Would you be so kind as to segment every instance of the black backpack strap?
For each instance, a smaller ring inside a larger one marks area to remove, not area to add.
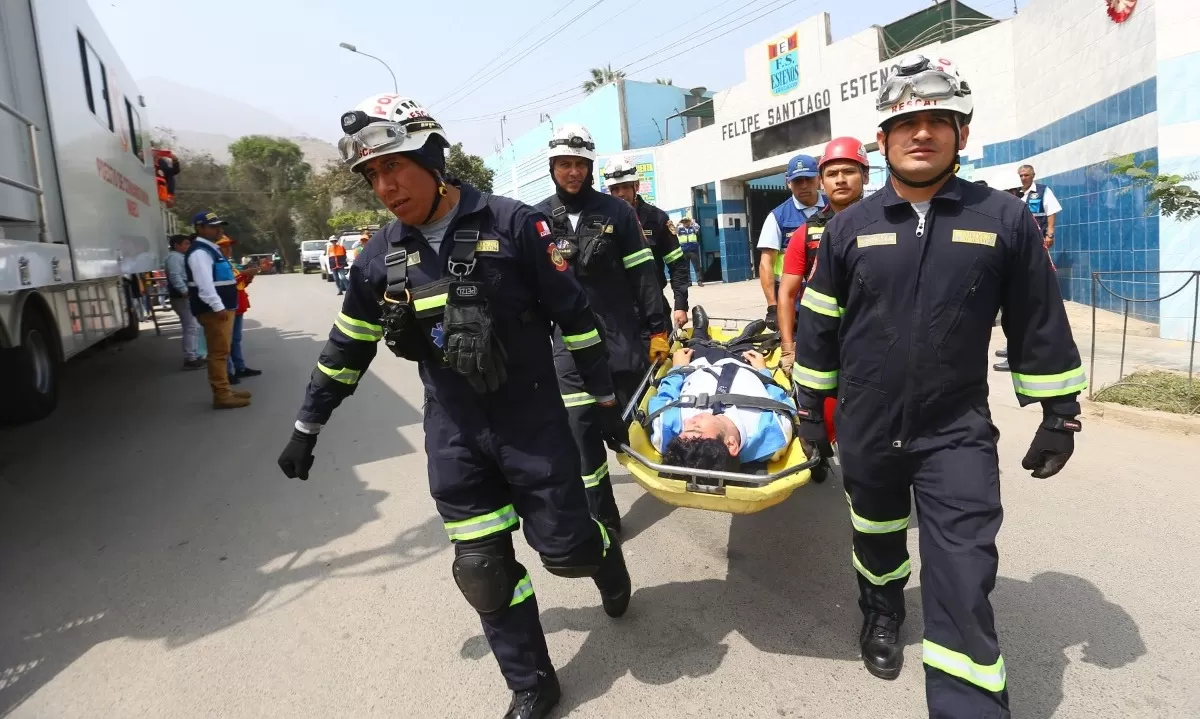
[[[406,301],[408,296],[408,287],[407,268],[408,252],[402,247],[403,233],[399,230],[400,224],[392,221],[384,230],[384,236],[390,249],[384,258],[387,271],[386,279],[387,285],[383,297],[392,301]]]
[[[555,194],[550,197],[550,210],[549,214],[552,226],[555,234],[561,236],[570,235],[571,231],[567,209],[559,197]]]
[[[447,264],[447,269],[450,275],[459,278],[464,278],[472,272],[475,266],[475,255],[479,241],[483,209],[467,217],[454,232],[450,257]],[[489,195],[485,194],[483,200],[485,207]]]

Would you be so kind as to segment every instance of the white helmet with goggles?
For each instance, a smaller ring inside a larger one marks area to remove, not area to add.
[[[960,75],[954,63],[944,58],[928,58],[920,54],[910,54],[901,58],[881,88],[876,99],[879,123],[881,127],[894,119],[907,115],[925,111],[944,110],[954,112],[961,116],[961,125],[969,125],[973,112],[973,99],[969,85]]]
[[[439,173],[444,172],[444,149],[450,145],[443,128],[417,100],[393,94],[379,94],[366,99],[353,110],[342,115],[341,124],[344,135],[338,142],[339,155],[352,171],[371,158],[379,155],[399,153],[415,153],[424,166]],[[426,144],[433,140],[432,146],[426,150]]]
[[[575,156],[582,157],[592,162],[596,158],[595,145],[588,130],[582,124],[567,124],[555,130],[548,144],[549,148],[548,156],[552,161],[554,157],[567,156]]]
[[[636,166],[626,158],[618,156],[610,160],[603,172],[604,185],[609,188],[622,184],[639,182],[638,170]]]

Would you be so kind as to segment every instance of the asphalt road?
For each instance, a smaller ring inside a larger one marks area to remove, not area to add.
[[[242,384],[255,393],[251,408],[228,412],[211,411],[203,373],[181,371],[178,338],[149,336],[70,364],[64,404],[48,422],[0,431],[0,715],[19,717],[499,717],[509,697],[472,612],[450,579],[450,548],[426,490],[417,372],[385,352],[320,437],[312,480],[286,480],[274,464],[339,301],[331,286],[315,276],[260,277],[254,284],[245,337],[247,360],[267,373]],[[804,487],[778,508],[744,517],[669,508],[646,495],[628,476],[616,475],[635,593],[629,615],[615,622],[602,614],[591,582],[552,578],[522,542],[518,551],[531,571],[564,693],[560,717],[917,717],[924,713],[918,575],[913,567],[903,675],[891,684],[869,677],[858,658],[856,593],[844,497],[836,483]],[[1034,480],[1018,466],[1037,421],[1035,410],[1019,411],[999,376],[992,409],[1000,430],[1006,518],[1000,537],[1001,570],[994,596],[1015,717],[1200,717],[1198,662],[1200,440],[1099,421],[1088,422],[1070,466],[1055,479]],[[756,284],[695,291],[745,294],[754,305]]]

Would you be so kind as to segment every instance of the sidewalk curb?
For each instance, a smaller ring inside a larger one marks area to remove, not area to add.
[[[1200,435],[1200,417],[1179,415],[1166,412],[1137,408],[1113,403],[1101,402],[1080,398],[1079,401],[1085,416],[1103,418],[1142,428],[1168,431],[1188,435],[1195,434]]]

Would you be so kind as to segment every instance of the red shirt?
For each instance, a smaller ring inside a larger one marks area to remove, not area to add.
[[[785,252],[783,269],[783,273],[804,277],[807,272],[807,223],[799,226],[792,234]]]

